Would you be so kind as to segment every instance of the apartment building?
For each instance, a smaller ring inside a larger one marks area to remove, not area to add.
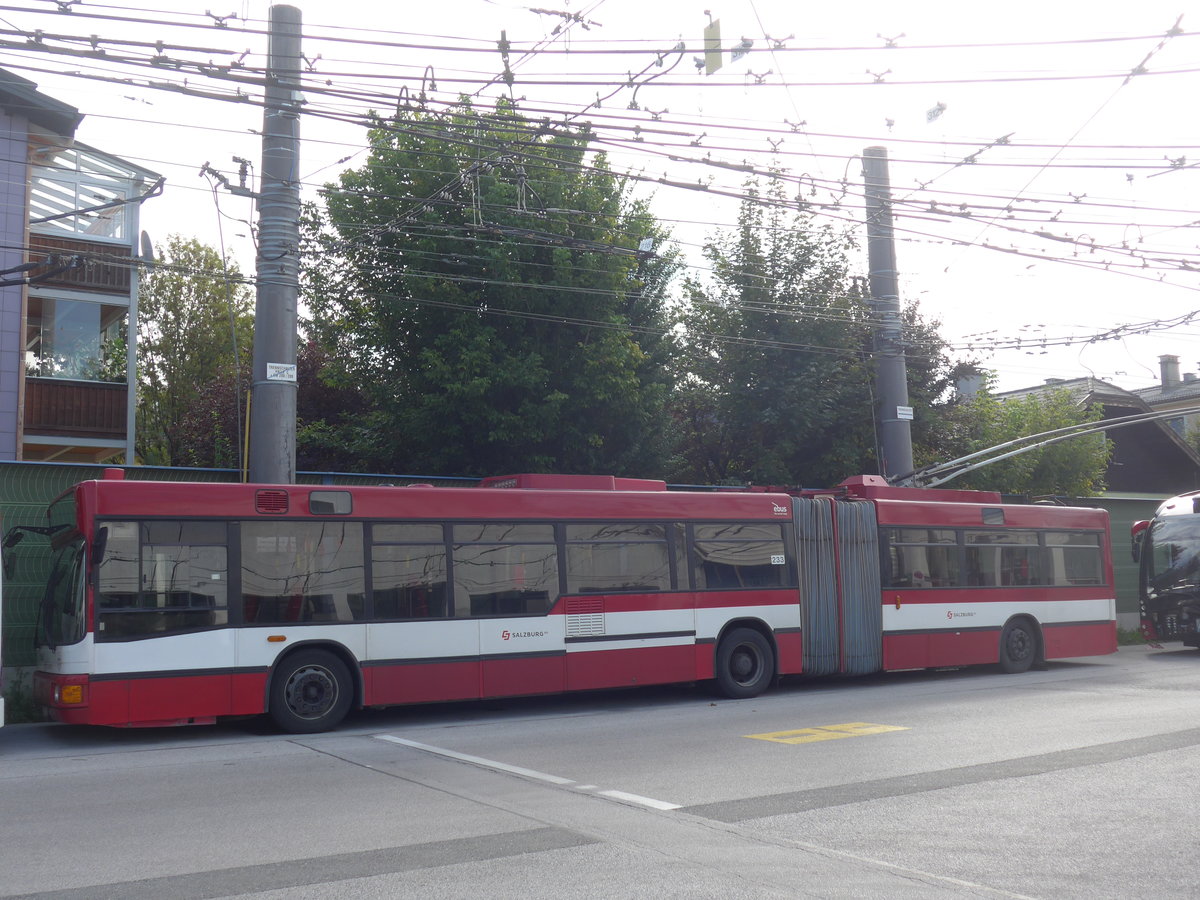
[[[98,463],[108,460],[133,463],[138,259],[141,253],[140,204],[160,192],[162,180],[156,173],[74,140],[82,116],[77,110],[38,91],[35,83],[0,69],[0,191],[4,196],[0,241],[0,459]]]

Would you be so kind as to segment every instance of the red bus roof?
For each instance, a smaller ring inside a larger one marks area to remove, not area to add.
[[[344,494],[352,498],[347,518],[378,519],[550,519],[609,520],[632,519],[732,520],[792,520],[792,498],[788,494],[745,491],[684,492],[656,488],[661,482],[600,476],[508,475],[486,480],[487,487],[281,485],[171,482],[129,480],[115,476],[76,485],[81,514],[93,516],[182,518],[310,517],[310,495]],[[844,481],[852,502],[872,502],[880,524],[947,527],[1107,528],[1108,514],[1102,509],[1001,503],[998,493],[891,487],[873,475]],[[495,489],[514,482],[522,486]],[[1002,520],[992,511],[1003,508]]]
[[[389,519],[646,519],[791,520],[791,497],[770,494],[607,490],[586,491],[513,488],[501,490],[474,487],[270,485],[103,480],[83,482],[77,488],[81,508],[92,516],[253,518],[262,515],[309,517],[309,495],[343,491],[353,498],[348,518]]]
[[[1046,504],[984,504],[955,501],[943,503],[924,501],[896,500],[880,500],[875,502],[878,522],[882,525],[907,525],[925,527],[963,527],[984,530],[991,528],[1045,528],[1103,530],[1108,527],[1109,513],[1102,508],[1068,507]]]

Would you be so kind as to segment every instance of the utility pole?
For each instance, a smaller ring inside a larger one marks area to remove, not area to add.
[[[888,477],[910,473],[913,469],[911,432],[912,408],[908,404],[907,379],[891,210],[890,186],[886,147],[868,147],[864,152],[864,165],[870,290],[875,319],[876,367],[876,394],[881,476]]]
[[[253,483],[294,483],[296,466],[296,412],[297,308],[299,288],[299,134],[301,51],[301,11],[285,4],[270,7],[269,49],[264,104],[261,183],[258,200],[259,228],[256,267],[257,283],[250,416],[249,480]]]

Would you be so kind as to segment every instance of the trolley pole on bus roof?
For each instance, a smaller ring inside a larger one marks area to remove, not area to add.
[[[907,379],[891,210],[890,186],[886,147],[868,147],[863,154],[867,219],[869,282],[875,321],[876,391],[880,474],[886,477],[913,471],[913,460],[911,434],[912,407],[908,405]]]
[[[283,484],[295,482],[296,458],[296,414],[297,308],[299,288],[299,133],[301,53],[301,11],[285,4],[270,7],[269,52],[264,102],[261,181],[258,199],[259,237],[256,264],[257,283],[249,433],[250,437],[248,468],[250,482]]]

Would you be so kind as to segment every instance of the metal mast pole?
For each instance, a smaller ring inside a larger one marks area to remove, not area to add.
[[[867,219],[869,282],[876,322],[876,391],[881,475],[887,477],[913,471],[913,462],[910,422],[914,411],[908,404],[907,380],[891,211],[891,202],[886,147],[868,147],[864,152],[864,166]]]
[[[249,481],[259,483],[293,483],[296,469],[296,405],[297,313],[299,270],[299,135],[301,39],[301,11],[294,6],[276,5],[270,8],[269,53],[264,104],[261,187],[258,200],[259,234],[256,268],[257,280],[251,398]]]

